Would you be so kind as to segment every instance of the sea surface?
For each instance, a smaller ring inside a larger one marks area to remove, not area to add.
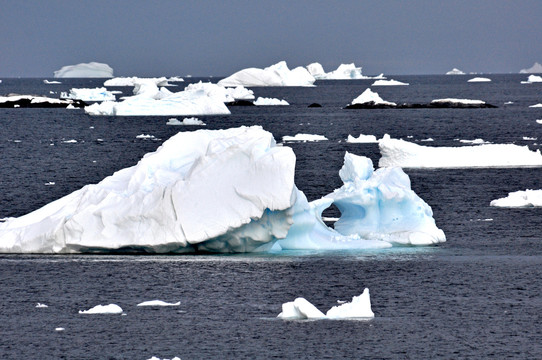
[[[203,255],[61,255],[0,255],[0,359],[147,359],[151,358],[212,359],[542,359],[542,208],[513,209],[489,207],[490,201],[519,190],[542,189],[542,168],[447,169],[405,169],[411,180],[413,190],[432,207],[437,225],[447,235],[447,243],[429,247],[398,247],[382,250],[346,252],[293,251],[275,254]],[[338,174],[346,151],[370,157],[377,167],[380,155],[377,144],[346,144],[347,135],[389,135],[428,146],[464,146],[459,140],[481,139],[494,143],[512,143],[538,150],[542,143],[542,109],[528,107],[542,102],[542,84],[520,85],[526,74],[488,75],[491,83],[467,83],[472,76],[389,76],[410,86],[372,87],[385,101],[423,103],[439,98],[478,99],[496,105],[497,109],[413,109],[343,110],[345,106],[372,84],[373,80],[319,81],[311,88],[254,88],[255,95],[288,100],[291,106],[234,107],[230,116],[198,116],[207,126],[167,126],[168,116],[116,117],[86,115],[83,110],[51,109],[0,109],[0,218],[21,216],[90,183],[96,183],[120,169],[131,166],[177,132],[261,124],[280,143],[283,136],[301,133],[324,135],[329,141],[286,144],[297,154],[296,184],[312,201],[342,186]],[[325,312],[335,304],[361,294],[365,287],[369,288],[375,319],[368,321],[286,321],[277,319],[282,304],[302,296]],[[42,79],[3,79],[0,85],[0,94],[15,93],[55,96],[74,87],[101,87],[104,79],[61,79],[61,85],[45,85]],[[78,311],[113,303],[122,307],[124,315],[80,315]],[[136,307],[139,302],[157,299],[181,305],[166,307]],[[180,91],[190,82],[219,80],[191,78],[169,90]],[[130,96],[132,87],[112,87]],[[329,209],[324,216],[338,216],[336,209]],[[154,135],[154,139],[137,139],[140,134]],[[310,103],[320,103],[322,108],[308,108]]]

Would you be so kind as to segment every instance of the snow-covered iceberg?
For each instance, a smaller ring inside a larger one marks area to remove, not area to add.
[[[261,106],[281,106],[290,105],[287,101],[283,99],[271,98],[262,97],[258,97],[256,101],[254,101],[254,105]]]
[[[206,124],[201,120],[195,117],[191,117],[189,118],[185,118],[181,121],[175,118],[170,118],[166,124],[167,125],[192,125],[205,126]]]
[[[535,166],[542,166],[542,156],[539,150],[535,151],[531,151],[527,146],[520,146],[512,144],[488,144],[473,146],[449,147],[429,147],[420,145],[402,140],[385,137],[379,141],[379,145],[381,156],[379,163],[379,167],[384,167],[399,166],[409,168],[457,168],[480,167],[512,167]]]
[[[309,319],[313,320],[318,319],[370,319],[374,318],[374,314],[371,308],[369,289],[366,287],[361,295],[353,297],[351,302],[346,302],[340,305],[334,306],[330,309],[329,309],[325,315],[312,304],[304,298],[300,297],[291,302],[289,302],[282,304],[282,312],[276,317],[291,320],[300,320]]]
[[[541,76],[533,75],[529,75],[527,80],[525,81],[521,81],[521,84],[527,84],[538,83],[542,83],[542,78]]]
[[[402,86],[409,85],[409,83],[406,83],[402,82],[392,79],[388,80],[377,80],[370,86]]]
[[[99,88],[71,88],[69,92],[62,92],[60,97],[64,99],[76,99],[84,101],[93,101],[91,102],[100,101],[115,101],[116,99],[115,95],[109,91],[104,87]]]
[[[255,99],[254,93],[252,90],[248,89],[241,85],[234,87],[226,87],[208,82],[204,83],[200,81],[201,82],[189,84],[184,91],[190,92],[202,91],[208,96],[221,101],[225,103],[229,103],[238,100],[251,100]]]
[[[346,141],[349,143],[377,143],[378,141],[375,135],[367,135],[361,134],[357,137],[355,137],[349,134]]]
[[[185,115],[218,115],[231,114],[224,102],[224,98],[222,93],[214,92],[209,92],[207,88],[197,88],[197,83],[194,88],[189,88],[179,92],[174,93],[163,87],[159,89],[154,80],[139,80],[134,87],[134,95],[130,97],[124,97],[121,102],[106,101],[85,107],[85,112],[91,115],[132,116],[151,115],[164,115],[168,116]]]
[[[456,68],[453,68],[453,69],[445,73],[447,74],[444,75],[465,75],[465,72],[462,71]]]
[[[310,134],[299,133],[294,136],[283,136],[283,142],[307,142],[322,141],[329,140],[324,136],[322,135]]]
[[[369,77],[362,75],[362,67],[356,67],[354,63],[347,64],[343,64],[339,65],[337,69],[327,73],[323,69],[322,65],[316,62],[308,65],[307,68],[308,72],[316,79],[321,80],[341,80],[364,79],[371,79]]]
[[[381,107],[384,108],[395,107],[398,105],[393,102],[389,102],[382,99],[377,92],[373,92],[369,87],[364,92],[354,99],[346,108],[366,108],[364,107],[373,108],[377,108]]]
[[[542,64],[535,62],[533,66],[529,68],[520,70],[520,73],[542,73]]]
[[[82,63],[75,65],[71,65],[65,66],[58,70],[54,72],[54,78],[105,78],[113,77],[113,69],[108,65],[103,63],[93,62],[88,63]]]
[[[499,207],[542,207],[542,190],[534,190],[529,189],[522,191],[510,192],[507,197],[497,199],[490,202],[490,206]]]
[[[284,60],[278,63],[263,69],[257,68],[249,68],[241,70],[219,81],[218,84],[225,87],[233,87],[241,85],[247,87],[276,86],[313,86],[315,79],[304,67],[298,67],[290,70]]]
[[[491,82],[491,80],[490,78],[480,77],[475,77],[473,78],[468,80],[467,82],[472,83],[489,82]]]

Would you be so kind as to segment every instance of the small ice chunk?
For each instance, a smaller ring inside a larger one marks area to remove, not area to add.
[[[347,302],[343,304],[333,307],[326,313],[326,317],[332,319],[366,318],[374,318],[374,314],[371,308],[369,289],[365,288],[362,294],[358,296],[354,296],[351,302]]]
[[[483,77],[476,77],[466,81],[472,83],[487,82],[491,82],[491,79]]]
[[[34,307],[39,308],[46,308],[49,306],[45,304],[43,304],[38,302],[36,306]]]
[[[121,307],[115,304],[110,304],[108,305],[98,305],[88,310],[81,310],[80,309],[79,314],[122,314],[123,311]]]
[[[529,189],[522,191],[510,192],[507,197],[497,199],[490,202],[490,206],[499,207],[542,207],[542,190],[534,190]]]
[[[306,142],[323,141],[328,140],[325,136],[319,135],[307,134],[299,133],[294,136],[283,136],[283,142],[295,142],[297,141],[302,142]]]
[[[357,138],[352,136],[353,135],[348,135],[348,137],[346,141],[349,143],[377,143],[378,141],[375,135],[368,135],[360,134]]]
[[[170,303],[159,300],[152,300],[150,301],[145,301],[138,304],[136,305],[139,306],[178,306],[180,305],[180,301],[175,303]]]

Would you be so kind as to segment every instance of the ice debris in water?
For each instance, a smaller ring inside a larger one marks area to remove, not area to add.
[[[312,86],[316,79],[303,67],[298,67],[292,70],[289,69],[285,61],[280,61],[280,62],[263,69],[257,68],[247,68],[239,71],[219,81],[217,85],[226,86],[239,86],[239,85],[248,87],[269,86]]]
[[[180,301],[175,303],[170,303],[160,300],[152,300],[148,301],[145,301],[138,304],[136,305],[141,307],[146,306],[178,306],[180,305]]]
[[[294,300],[295,301],[284,303],[282,306],[282,312],[276,317],[284,319],[366,319],[370,319],[374,318],[374,314],[371,308],[369,289],[366,287],[361,295],[353,297],[351,302],[341,302],[342,304],[335,306],[328,310],[326,314],[323,313],[307,300],[301,297]]]
[[[534,190],[528,189],[524,191],[509,192],[508,196],[494,200],[490,201],[490,206],[499,207],[542,207],[542,190]]]
[[[306,142],[323,141],[328,140],[325,136],[321,135],[307,134],[299,133],[294,136],[283,136],[283,142]]]
[[[79,314],[122,314],[123,311],[121,307],[115,304],[110,304],[108,305],[98,305],[88,310],[81,310],[80,309]]]

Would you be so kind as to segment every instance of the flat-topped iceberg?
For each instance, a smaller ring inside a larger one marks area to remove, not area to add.
[[[465,75],[465,72],[462,71],[456,68],[453,68],[453,69],[445,73],[447,74],[444,75]]]
[[[276,317],[289,320],[320,319],[370,319],[374,318],[374,314],[371,308],[369,289],[366,287],[361,295],[353,297],[351,302],[346,302],[340,305],[333,306],[325,315],[312,304],[304,298],[300,297],[291,302],[289,302],[282,304],[282,312]]]
[[[490,206],[499,207],[542,207],[542,190],[534,190],[529,189],[522,191],[510,192],[506,197],[497,199],[490,202]]]
[[[219,81],[218,84],[225,87],[233,87],[241,85],[247,87],[276,86],[313,86],[315,79],[304,67],[298,67],[290,70],[284,60],[278,63],[263,69],[257,68],[249,68],[241,70]]]
[[[315,78],[319,80],[341,80],[364,79],[369,79],[369,77],[362,75],[362,67],[356,67],[354,63],[347,64],[343,64],[339,65],[337,69],[327,73],[323,69],[322,65],[316,62],[308,65],[307,68],[308,72]]]
[[[123,312],[122,308],[119,306],[115,304],[110,304],[108,305],[98,305],[88,310],[81,310],[80,309],[79,314],[122,314]]]
[[[542,166],[542,156],[539,150],[535,151],[531,151],[527,146],[520,146],[512,144],[487,144],[472,146],[450,147],[428,147],[405,141],[388,137],[385,137],[379,141],[381,156],[378,166],[382,167],[399,166],[409,168],[458,168],[481,167],[509,167]]]
[[[480,77],[475,77],[473,78],[468,80],[467,82],[472,83],[489,82],[491,82],[491,80],[490,78]]]
[[[71,88],[69,92],[62,92],[60,97],[66,99],[76,99],[84,101],[115,101],[116,99],[115,95],[109,91],[104,87],[99,88]]]
[[[529,68],[520,70],[520,73],[542,73],[542,64],[535,62],[533,66]]]
[[[93,62],[88,63],[81,63],[76,65],[72,65],[64,66],[60,69],[54,72],[54,78],[105,78],[113,77],[113,69],[108,65],[103,63]]]
[[[223,92],[215,92],[209,91],[209,88],[199,88],[197,84],[182,91],[174,93],[164,87],[158,88],[155,81],[151,80],[140,80],[134,84],[134,96],[124,97],[121,102],[106,101],[85,107],[85,112],[91,115],[102,115],[119,116],[164,115],[168,116],[185,115],[221,115],[230,114],[230,112],[224,103],[225,98]]]
[[[377,80],[370,86],[402,86],[409,85],[409,83],[406,83],[395,80],[394,79],[386,80],[380,79],[382,80]]]
[[[283,142],[307,142],[322,141],[329,140],[324,136],[322,135],[310,134],[299,133],[294,136],[283,136]]]
[[[538,83],[542,83],[542,78],[541,76],[533,75],[529,75],[527,80],[525,81],[521,81],[521,84],[527,84]]]

